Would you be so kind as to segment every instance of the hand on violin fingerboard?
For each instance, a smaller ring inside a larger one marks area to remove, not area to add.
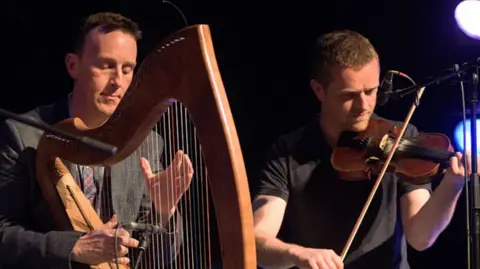
[[[466,181],[464,181],[465,175],[465,158],[467,162],[467,174],[470,178],[472,171],[471,153],[467,153],[465,157],[464,157],[462,153],[458,152],[456,152],[456,156],[452,157],[450,160],[450,165],[446,171],[445,181],[446,180],[450,180],[454,183],[462,184]],[[480,167],[480,158],[477,158],[477,167]]]

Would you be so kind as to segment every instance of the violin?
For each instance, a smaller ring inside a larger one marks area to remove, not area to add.
[[[448,136],[440,133],[423,133],[413,136],[405,136],[405,132],[414,112],[418,106],[426,86],[417,87],[415,82],[405,74],[397,71],[389,71],[408,78],[415,84],[416,96],[401,127],[397,128],[394,124],[382,119],[371,118],[365,131],[359,132],[346,131],[342,133],[331,155],[332,166],[336,169],[343,180],[355,180],[370,179],[371,174],[376,174],[376,180],[340,256],[343,262],[347,254],[363,220],[386,172],[392,172],[398,175],[400,180],[404,180],[416,184],[423,184],[431,181],[438,172],[445,172],[442,168],[449,163],[450,158],[455,155]]]
[[[361,132],[346,131],[341,134],[331,156],[331,162],[333,166],[338,172],[341,179],[349,181],[371,178],[371,174],[378,174],[383,167],[387,156],[391,150],[399,134],[399,130],[397,126],[385,120],[381,119],[371,118],[367,129]],[[417,136],[411,137],[402,137],[399,142],[391,161],[387,167],[385,172],[396,173],[403,180],[417,185],[431,182],[435,175],[445,172],[445,168],[449,165],[450,158],[455,155],[454,151],[449,139],[446,135],[439,133],[421,133]]]

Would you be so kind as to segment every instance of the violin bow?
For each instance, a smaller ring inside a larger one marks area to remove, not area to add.
[[[359,217],[358,217],[353,229],[341,254],[342,262],[345,258],[357,233],[360,226],[373,199],[374,195],[375,195],[383,177],[386,172],[389,165],[391,161],[409,123],[419,103],[419,101],[426,87],[422,87],[417,91],[417,95],[414,101],[410,108],[401,128],[387,157],[385,162],[369,195],[366,202],[363,207]]]

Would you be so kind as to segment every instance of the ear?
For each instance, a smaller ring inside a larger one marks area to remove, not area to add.
[[[77,79],[79,71],[80,65],[80,59],[78,55],[74,53],[68,53],[65,58],[65,63],[67,71],[69,74],[73,79]]]
[[[323,86],[318,82],[315,79],[311,79],[310,81],[310,85],[317,98],[320,102],[324,101],[325,97],[325,90]]]

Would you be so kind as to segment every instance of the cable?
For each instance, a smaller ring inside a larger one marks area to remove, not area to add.
[[[169,4],[179,12],[183,19],[186,27],[188,26],[188,23],[186,18],[182,11],[175,5],[169,1],[167,0],[162,0],[162,3],[166,3]]]
[[[121,268],[119,267],[118,258],[118,236],[117,236],[120,225],[117,225],[115,229],[114,238],[114,258],[116,266],[116,268]]]
[[[465,176],[464,178],[465,182],[466,208],[466,215],[467,221],[466,220],[467,229],[466,227],[467,233],[467,238],[470,238],[471,231],[470,230],[470,213],[469,211],[470,207],[468,181],[467,158],[465,158],[467,150],[467,138],[466,117],[465,96],[464,83],[460,78],[460,85],[462,101],[462,110],[463,132],[463,141],[464,147],[463,151],[464,169]],[[467,268],[471,268],[470,264],[469,264],[471,260],[470,255],[471,253],[469,240],[467,240],[467,256],[468,254],[467,263]],[[460,74],[457,75],[460,77]]]
[[[412,84],[412,86],[416,86],[417,85],[415,81],[409,76],[404,73],[401,72],[396,70],[391,70],[389,71],[396,75],[403,77],[409,80]]]

